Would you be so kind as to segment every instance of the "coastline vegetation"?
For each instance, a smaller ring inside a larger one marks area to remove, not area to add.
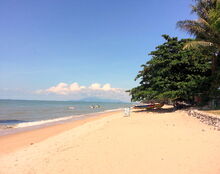
[[[179,40],[175,37],[171,37],[167,35],[162,35],[166,41],[163,44],[156,47],[156,50],[151,52],[152,59],[141,66],[142,70],[138,74],[135,80],[140,79],[140,85],[128,91],[132,97],[132,101],[138,101],[145,102],[154,101],[165,102],[170,101],[174,103],[178,101],[184,101],[188,103],[201,105],[211,103],[213,106],[220,96],[220,89],[219,91],[220,83],[220,0],[194,0],[196,4],[192,6],[192,13],[194,13],[198,16],[198,20],[186,20],[177,22],[177,27],[184,30],[193,36],[192,38],[183,39]]]

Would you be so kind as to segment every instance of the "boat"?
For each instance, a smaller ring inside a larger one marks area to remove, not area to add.
[[[90,106],[89,107],[89,108],[94,109],[100,108],[102,106],[98,105],[92,105]]]
[[[156,103],[152,104],[148,104],[136,105],[132,108],[135,109],[158,109],[162,107],[163,107],[164,104]]]
[[[72,106],[71,106],[67,108],[70,110],[74,110],[76,108]]]
[[[153,109],[155,106],[152,104],[144,104],[142,105],[136,105],[132,108],[135,109]]]

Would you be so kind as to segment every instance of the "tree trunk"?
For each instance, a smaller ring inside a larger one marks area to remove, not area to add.
[[[216,74],[217,66],[218,61],[217,63],[217,57],[215,54],[212,58],[212,75]]]

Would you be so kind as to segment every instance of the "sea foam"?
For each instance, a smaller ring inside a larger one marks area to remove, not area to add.
[[[17,124],[10,128],[21,128],[33,126],[43,125],[45,124],[56,123],[58,122],[71,120],[79,118],[87,117],[99,114],[111,112],[122,110],[122,108],[117,108],[119,109],[114,109],[102,111],[93,113],[78,115],[69,116],[56,118],[55,119],[51,119],[45,120],[35,121],[20,123]]]

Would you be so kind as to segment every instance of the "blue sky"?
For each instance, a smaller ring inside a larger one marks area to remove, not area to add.
[[[117,90],[134,88],[138,83],[133,80],[140,69],[140,65],[151,59],[147,54],[155,48],[159,44],[163,43],[162,34],[167,34],[181,38],[189,37],[182,31],[176,28],[176,22],[185,19],[192,19],[193,17],[190,13],[190,8],[191,0],[156,0],[152,1],[142,0],[131,1],[127,0],[41,0],[1,0],[0,6],[0,98],[43,99],[75,99],[100,94],[99,97],[110,97],[107,92]],[[63,87],[69,89],[71,85],[77,83],[78,87],[84,87],[82,91],[74,91],[63,94],[48,90],[52,87],[56,92],[60,83],[64,83]],[[97,89],[92,91],[93,84],[96,84]],[[109,91],[103,85],[107,84]],[[119,93],[115,95],[120,98]],[[127,97],[122,96],[123,100]]]

